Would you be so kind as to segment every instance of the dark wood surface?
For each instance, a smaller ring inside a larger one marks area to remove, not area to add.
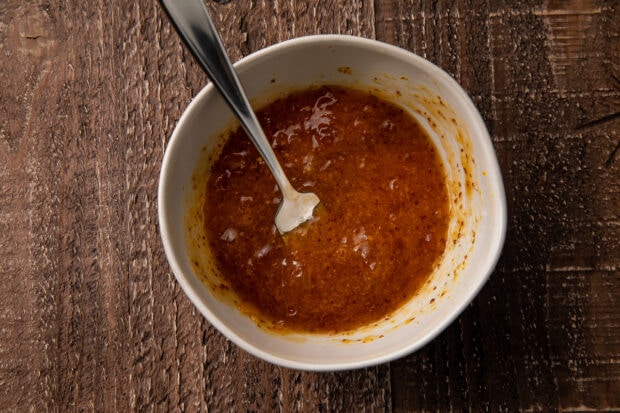
[[[170,272],[159,237],[156,194],[160,165],[168,138],[187,103],[208,81],[179,40],[156,0],[118,1],[1,0],[0,15],[0,410],[15,411],[232,411],[583,411],[620,410],[620,13],[618,1],[397,0],[253,1],[206,2],[233,60],[285,39],[316,33],[344,33],[379,39],[415,52],[450,72],[469,92],[489,127],[504,176],[509,210],[507,243],[497,268],[477,298],[445,332],[417,353],[385,365],[360,370],[319,374],[282,369],[248,355],[222,337],[190,304]]]

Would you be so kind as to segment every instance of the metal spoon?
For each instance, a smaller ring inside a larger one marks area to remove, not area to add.
[[[281,234],[286,233],[294,229],[302,223],[312,218],[313,211],[320,201],[314,193],[301,193],[295,190],[290,183],[276,157],[248,101],[207,11],[201,0],[160,0],[163,6],[185,42],[238,119],[270,169],[282,194],[283,198],[275,217],[275,224]]]

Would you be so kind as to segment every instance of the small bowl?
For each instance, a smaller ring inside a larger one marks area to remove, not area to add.
[[[433,140],[442,158],[446,173],[452,211],[446,251],[439,265],[419,292],[386,320],[344,334],[289,334],[275,333],[260,327],[246,314],[201,281],[200,277],[217,277],[213,270],[199,275],[191,257],[195,237],[200,237],[201,228],[187,229],[189,204],[196,198],[192,177],[202,159],[221,144],[221,133],[233,125],[233,116],[213,86],[209,84],[196,96],[182,116],[168,144],[161,171],[158,196],[160,229],[166,255],[179,284],[193,303],[212,325],[244,350],[267,361],[290,368],[320,371],[359,368],[386,362],[401,357],[422,347],[446,328],[474,298],[492,272],[502,249],[506,227],[506,203],[501,175],[490,137],[478,112],[465,92],[449,75],[428,61],[405,50],[376,41],[349,36],[321,35],[300,38],[280,43],[257,52],[241,60],[235,66],[242,84],[255,107],[293,90],[320,84],[334,84],[366,89],[403,107],[416,117]],[[208,262],[200,268],[214,268]]]

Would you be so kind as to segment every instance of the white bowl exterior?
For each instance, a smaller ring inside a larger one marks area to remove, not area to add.
[[[475,225],[475,245],[468,257],[468,263],[456,278],[450,278],[450,287],[445,297],[438,298],[430,311],[419,311],[419,304],[398,313],[399,321],[362,333],[373,340],[356,340],[356,335],[344,341],[339,337],[307,335],[289,337],[272,333],[260,328],[246,316],[214,296],[194,274],[186,252],[184,227],[187,195],[191,188],[191,178],[202,147],[206,145],[209,151],[215,144],[215,136],[231,124],[232,115],[211,84],[205,87],[191,103],[176,127],[165,154],[161,173],[159,191],[159,218],[163,244],[173,272],[184,291],[209,322],[244,350],[271,362],[288,367],[309,370],[335,370],[357,368],[389,361],[416,350],[436,336],[460,314],[484,284],[494,267],[503,246],[506,224],[506,208],[501,176],[491,141],[481,117],[462,88],[442,70],[423,59],[404,50],[375,41],[347,36],[326,35],[305,37],[284,42],[251,55],[234,65],[251,101],[266,101],[276,93],[305,85],[328,83],[377,86],[376,77],[398,83],[419,86],[438,94],[468,128],[474,157],[478,168],[475,178],[480,196],[475,201],[479,220]],[[417,311],[415,321],[403,322],[410,311]],[[337,70],[345,66],[351,70]]]

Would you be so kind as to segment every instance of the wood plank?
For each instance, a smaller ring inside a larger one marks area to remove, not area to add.
[[[462,370],[462,364],[450,356],[436,365],[435,348],[459,336],[455,325],[426,348],[392,367],[395,410],[431,409],[441,406],[446,409],[461,409],[458,390],[449,394],[442,381],[470,384],[481,373],[483,386],[467,385],[468,408],[474,411],[508,409],[516,403],[524,410],[554,406],[565,409],[617,406],[614,396],[620,388],[616,379],[618,346],[613,341],[602,346],[602,357],[592,361],[582,349],[581,337],[556,337],[561,322],[550,323],[549,312],[567,310],[565,303],[550,300],[565,281],[551,274],[548,262],[558,259],[558,251],[570,267],[611,269],[606,285],[618,277],[617,230],[618,174],[605,168],[589,169],[606,162],[619,139],[613,128],[606,125],[595,139],[574,135],[585,107],[597,106],[596,112],[611,113],[619,108],[614,77],[599,50],[611,50],[618,37],[617,30],[605,31],[600,25],[619,21],[615,9],[584,5],[585,10],[558,9],[548,10],[528,5],[483,7],[439,2],[397,21],[387,21],[385,26],[400,33],[392,38],[406,40],[402,45],[429,58],[454,75],[471,94],[486,120],[497,146],[507,186],[511,223],[503,259],[485,289],[460,320],[461,336],[483,340],[462,345],[472,350],[463,359],[473,361],[474,375]],[[585,390],[578,368],[558,379],[558,370],[577,361],[606,366],[597,371],[603,373]],[[452,25],[460,40],[454,44],[426,34],[436,21],[450,20],[450,12],[460,17]],[[573,60],[560,56],[563,50],[555,51],[548,36],[550,23],[558,26],[560,34],[572,33],[573,38],[561,38],[565,49],[582,48]],[[599,305],[582,291],[576,311],[602,314],[601,310],[585,310]],[[597,31],[598,47],[585,50],[586,30]],[[617,324],[616,320],[602,323],[600,334],[611,337]],[[575,348],[571,357],[559,357],[550,347]],[[456,361],[459,368],[448,372],[441,373],[441,366]],[[570,24],[590,24],[574,33]],[[618,302],[611,299],[605,304],[617,310]],[[608,254],[596,253],[597,245],[603,246]],[[484,332],[481,337],[472,335],[479,327]],[[586,327],[573,325],[574,333]],[[584,83],[574,81],[580,78],[592,79]],[[459,56],[458,62],[450,57],[451,52]],[[454,353],[442,350],[442,358]],[[551,78],[560,86],[554,90]]]
[[[60,286],[56,276],[59,263],[57,257],[61,254],[59,232],[62,224],[57,210],[61,202],[59,191],[63,184],[52,177],[62,174],[64,151],[58,140],[60,122],[53,115],[56,110],[65,115],[70,111],[70,103],[62,89],[55,87],[53,72],[58,60],[55,56],[59,48],[60,31],[56,28],[52,17],[41,3],[33,2],[24,7],[17,7],[16,3],[6,5],[6,13],[0,13],[2,21],[2,73],[15,73],[11,81],[3,75],[1,99],[0,145],[2,180],[1,192],[2,216],[2,282],[0,288],[2,339],[0,343],[2,390],[2,405],[14,410],[24,405],[40,410],[53,408],[58,395],[57,377],[59,373],[57,362],[60,345],[57,335],[58,322],[61,309],[58,297]],[[16,71],[13,65],[22,69]]]

